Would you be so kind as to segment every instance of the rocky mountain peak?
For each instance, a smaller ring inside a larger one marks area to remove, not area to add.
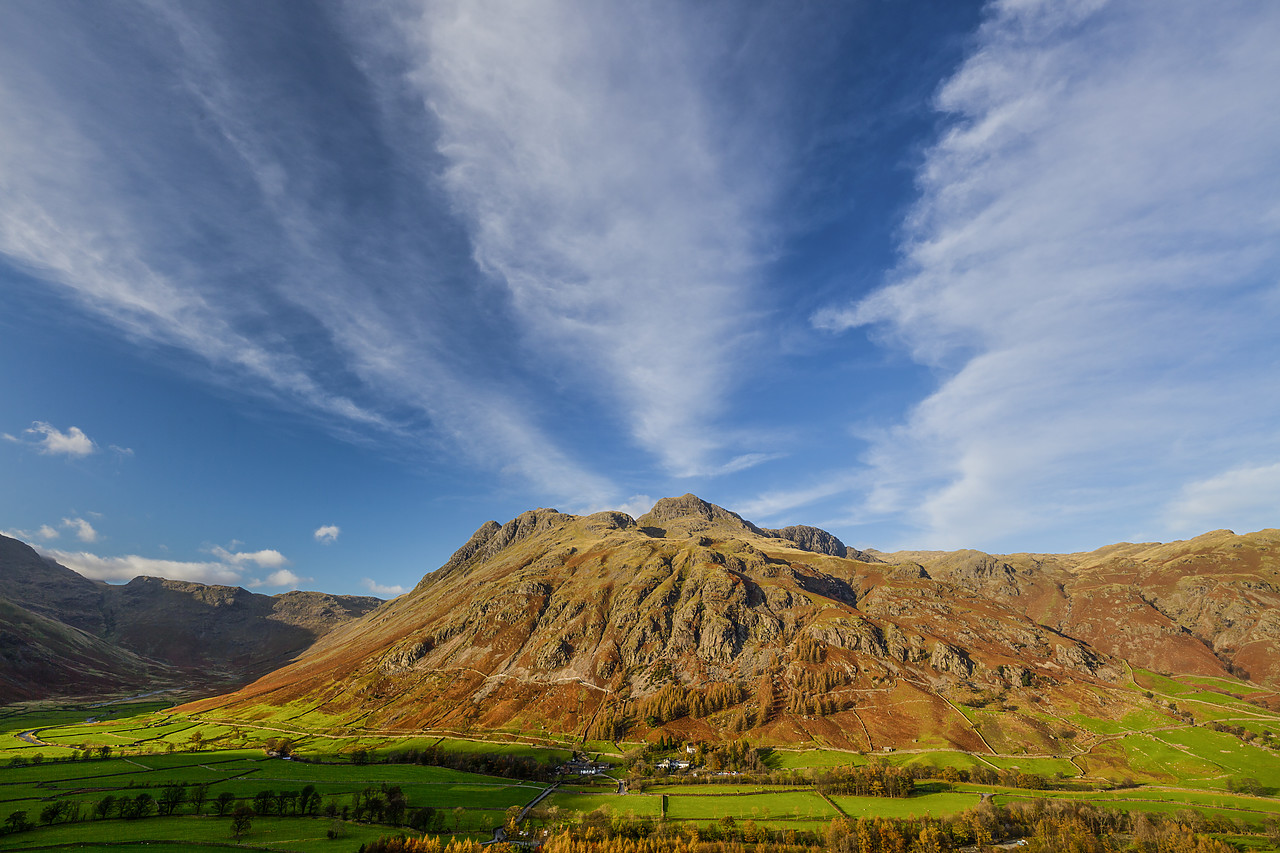
[[[692,494],[686,494],[679,497],[663,498],[657,501],[649,512],[637,519],[638,527],[664,530],[669,537],[675,531],[688,535],[718,527],[761,534],[760,529],[736,513],[705,501]]]

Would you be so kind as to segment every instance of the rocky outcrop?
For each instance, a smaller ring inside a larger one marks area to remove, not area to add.
[[[794,525],[779,529],[762,529],[763,534],[790,541],[802,550],[839,557],[847,557],[849,549],[836,537],[828,532],[819,528],[802,525]]]

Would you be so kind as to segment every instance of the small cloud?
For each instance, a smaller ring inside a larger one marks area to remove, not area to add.
[[[123,447],[115,445],[110,445],[109,449],[121,456],[126,456],[130,457],[134,456],[134,450],[131,448]]]
[[[82,457],[93,453],[96,449],[96,445],[80,428],[72,426],[65,433],[45,422],[36,421],[25,433],[39,436],[34,442],[40,453],[47,455],[56,455],[60,454],[75,457]]]
[[[303,578],[288,569],[282,569],[271,574],[265,579],[254,579],[246,585],[251,588],[270,587],[278,588],[285,587],[295,590],[301,582],[311,578]]]
[[[235,565],[242,565],[250,562],[261,568],[276,568],[288,565],[290,561],[279,551],[272,549],[266,549],[254,552],[233,552],[221,547],[215,547],[209,552],[224,562]],[[237,543],[233,543],[232,548]]]
[[[316,541],[326,545],[335,542],[340,534],[340,527],[336,525],[325,525],[316,529],[313,534]]]
[[[47,524],[43,524],[37,531],[36,535],[46,540],[51,540],[59,537],[59,531]]]
[[[407,591],[402,585],[382,585],[369,578],[364,578],[362,582],[365,588],[378,597],[387,598],[395,597],[403,594]]]
[[[21,443],[20,439],[8,433],[0,434],[0,438],[7,441],[17,443]]]
[[[62,518],[62,527],[74,530],[76,536],[80,541],[90,543],[97,541],[98,537],[98,533],[90,523],[82,518]]]

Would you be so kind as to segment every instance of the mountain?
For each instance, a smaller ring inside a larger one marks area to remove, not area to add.
[[[377,598],[294,591],[272,597],[241,589],[139,576],[121,587],[92,581],[38,553],[18,540],[0,535],[0,648],[0,682],[11,686],[5,695],[24,698],[91,693],[112,684],[126,690],[136,685],[157,684],[227,690],[281,666],[338,625],[368,613],[383,602]]]
[[[187,710],[243,719],[286,713],[295,720],[379,730],[479,730],[566,734],[594,738],[710,738],[745,732],[756,742],[868,749],[910,746],[1052,753],[1076,733],[1070,714],[1117,720],[1137,711],[1165,713],[1132,687],[1131,664],[1208,675],[1249,674],[1258,684],[1280,685],[1277,621],[1277,530],[1240,537],[1223,531],[1185,543],[1116,546],[1087,554],[994,556],[975,552],[886,554],[852,549],[815,527],[761,528],[730,511],[687,495],[661,500],[639,520],[615,511],[575,517],[549,509],[531,510],[504,524],[486,522],[441,568],[425,576],[412,592],[325,636],[289,665],[232,694],[192,703]]]
[[[173,679],[177,674],[166,667],[140,657],[69,625],[20,607],[5,599],[0,599],[0,694],[6,702],[44,698],[50,695],[50,685],[75,685],[74,693],[98,693],[135,692],[153,683]]]

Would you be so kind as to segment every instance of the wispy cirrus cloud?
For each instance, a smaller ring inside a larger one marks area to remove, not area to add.
[[[548,494],[585,500],[606,499],[615,487],[576,460],[538,423],[536,396],[493,371],[475,371],[459,353],[512,338],[475,288],[474,264],[454,233],[449,202],[431,189],[394,179],[395,170],[371,165],[367,158],[415,158],[419,151],[398,151],[399,140],[377,137],[377,116],[334,115],[285,98],[264,119],[261,82],[280,72],[273,52],[246,57],[246,43],[221,39],[217,11],[153,4],[134,8],[118,18],[71,15],[52,7],[12,11],[8,21],[11,70],[0,96],[0,251],[11,265],[58,287],[73,304],[147,347],[171,348],[189,357],[175,363],[242,394],[311,414],[341,436],[454,459],[460,449],[469,465],[521,479]],[[53,68],[23,45],[74,38],[84,27],[130,26],[127,40],[93,39],[99,56]],[[326,144],[338,128],[358,128],[348,134],[347,163],[332,169]],[[386,193],[370,219],[348,216],[355,193]],[[354,56],[334,54],[343,85],[352,86]],[[150,62],[144,74],[132,60],[143,55]],[[351,94],[344,106],[367,111]],[[415,173],[420,164],[404,161],[398,168]],[[127,43],[128,57],[111,53]],[[92,69],[112,68],[104,79]]]
[[[1263,528],[1280,527],[1280,463],[1266,465],[1243,465],[1201,480],[1185,484],[1164,511],[1167,528],[1180,534],[1232,525],[1241,533]]]
[[[1162,7],[1122,2],[1079,4],[993,2],[970,56],[939,92],[938,105],[953,121],[919,168],[920,198],[907,222],[903,262],[884,288],[854,303],[817,314],[815,324],[834,331],[861,327],[938,371],[942,382],[898,424],[864,432],[873,485],[859,512],[885,518],[908,513],[929,545],[999,545],[1040,537],[1039,544],[1081,545],[1079,530],[1115,538],[1163,526],[1163,495],[1191,481],[1186,505],[1173,516],[1194,524],[1190,506],[1216,482],[1204,478],[1252,458],[1276,458],[1280,397],[1259,391],[1275,386],[1280,306],[1274,271],[1280,267],[1280,167],[1280,92],[1270,81],[1280,77],[1280,8],[1264,4]]]
[[[445,160],[443,183],[465,217],[477,263],[509,292],[525,343],[545,364],[614,400],[633,438],[676,475],[727,473],[772,458],[765,454],[731,454],[729,431],[716,422],[750,352],[764,224],[760,209],[767,194],[771,152],[761,139],[749,158],[736,158],[727,140],[739,131],[711,101],[708,70],[716,54],[715,34],[698,33],[676,5],[592,6],[571,3],[493,4],[469,3],[410,4],[404,22],[413,81],[439,124],[438,150]]]

